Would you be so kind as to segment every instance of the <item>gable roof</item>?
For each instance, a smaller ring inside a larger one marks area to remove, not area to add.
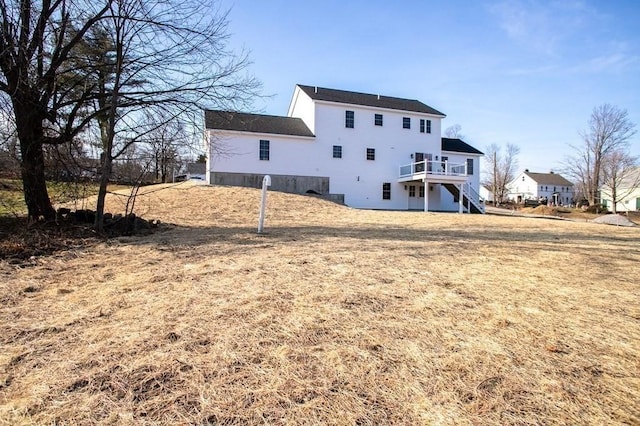
[[[484,155],[484,153],[471,146],[458,138],[442,138],[442,145],[441,147],[443,151],[457,152]]]
[[[304,122],[299,118],[276,116],[257,114],[225,111],[209,110],[205,110],[205,125],[207,129],[229,130],[259,133],[313,137],[314,135]]]
[[[573,183],[566,179],[562,176],[556,173],[536,173],[525,171],[524,174],[534,180],[537,184],[552,185],[569,186],[573,186]]]
[[[445,117],[445,114],[417,100],[413,100],[393,97],[370,94],[318,87],[302,85],[297,85],[307,95],[314,100],[366,106],[430,114]]]

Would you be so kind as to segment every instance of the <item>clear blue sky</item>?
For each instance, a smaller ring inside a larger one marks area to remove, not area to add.
[[[466,141],[481,150],[493,143],[504,146],[510,142],[520,146],[519,167],[541,172],[562,169],[564,156],[572,151],[567,144],[580,144],[578,131],[586,129],[591,112],[595,106],[608,102],[628,111],[630,118],[640,128],[640,0],[572,1],[501,0],[493,1],[459,1],[307,0],[222,0],[221,8],[230,8],[229,20],[230,46],[236,50],[246,47],[253,62],[250,71],[263,83],[264,93],[273,96],[255,101],[254,112],[285,116],[295,83],[417,99],[445,113],[443,129],[460,123]],[[632,139],[632,152],[640,156],[640,134]]]

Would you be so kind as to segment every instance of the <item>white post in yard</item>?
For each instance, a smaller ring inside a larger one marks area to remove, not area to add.
[[[271,185],[271,180],[270,175],[265,175],[263,179],[262,188],[261,201],[259,217],[258,233],[262,233],[264,228],[264,222],[266,202],[267,192],[267,187]]]
[[[462,214],[463,212],[463,184],[460,184],[459,187],[459,213]]]

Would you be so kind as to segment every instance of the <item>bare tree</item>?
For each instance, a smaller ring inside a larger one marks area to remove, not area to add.
[[[451,138],[464,139],[465,137],[466,136],[461,133],[462,126],[458,124],[455,124],[445,129],[444,133],[444,137]]]
[[[602,165],[602,180],[601,195],[603,199],[607,198],[612,200],[612,212],[617,214],[617,203],[623,200],[638,188],[640,187],[640,170],[638,167],[638,157],[633,156],[626,150],[619,149],[610,152],[603,158]]]
[[[143,114],[153,108],[153,115],[166,117],[165,122],[175,120],[177,116],[183,121],[200,122],[205,105],[225,109],[237,109],[247,105],[257,93],[259,81],[242,73],[249,64],[246,54],[236,55],[227,50],[227,15],[211,8],[211,2],[200,0],[164,0],[160,8],[155,2],[142,0],[114,0],[110,7],[109,17],[99,23],[110,38],[113,54],[109,59],[110,76],[105,94],[104,108],[97,108],[106,112],[99,120],[101,129],[105,127],[101,170],[102,174],[96,209],[96,229],[101,230],[106,190],[113,160],[131,145],[142,142],[165,124],[162,120],[148,121]]]
[[[109,1],[58,0],[43,0],[39,2],[27,0],[0,0],[0,90],[10,98],[18,138],[20,145],[21,171],[24,192],[29,218],[35,220],[40,218],[51,219],[56,216],[46,189],[43,144],[65,144],[79,133],[87,122],[81,115],[81,109],[77,99],[89,94],[81,88],[81,81],[61,83],[59,77],[66,72],[70,53],[92,26],[102,18],[109,8]]]
[[[168,117],[164,111],[155,111],[146,115],[147,119],[150,123],[155,123],[154,129],[139,141],[144,144],[144,150],[151,159],[155,180],[163,183],[167,182],[171,172],[177,169],[179,163],[181,152],[189,151],[194,140],[187,130],[185,124],[180,121],[179,118]]]
[[[616,150],[625,150],[629,145],[630,140],[636,132],[634,123],[629,120],[627,111],[607,103],[594,108],[590,117],[588,130],[580,133],[583,140],[583,145],[571,146],[574,154],[567,158],[565,172],[575,181],[584,187],[588,202],[593,205],[599,202],[598,193],[603,182],[603,168],[606,157]]]
[[[504,154],[502,148],[494,143],[486,148],[485,160],[487,167],[485,167],[485,178],[483,184],[491,189],[494,195],[494,201],[497,205],[505,200],[507,192],[507,186],[515,177],[516,171],[518,167],[518,156],[520,152],[519,147],[513,144],[507,144]]]

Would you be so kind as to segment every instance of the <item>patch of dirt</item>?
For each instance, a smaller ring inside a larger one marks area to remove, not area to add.
[[[119,215],[105,214],[105,231],[103,235],[98,234],[93,227],[95,212],[88,210],[71,211],[67,209],[60,209],[57,220],[53,222],[45,222],[29,223],[25,217],[14,217],[0,216],[0,259],[5,260],[12,264],[23,264],[37,257],[49,255],[59,251],[76,249],[89,246],[107,238],[111,238],[126,235],[146,235],[159,228],[160,221],[148,221],[133,214],[125,216]]]

